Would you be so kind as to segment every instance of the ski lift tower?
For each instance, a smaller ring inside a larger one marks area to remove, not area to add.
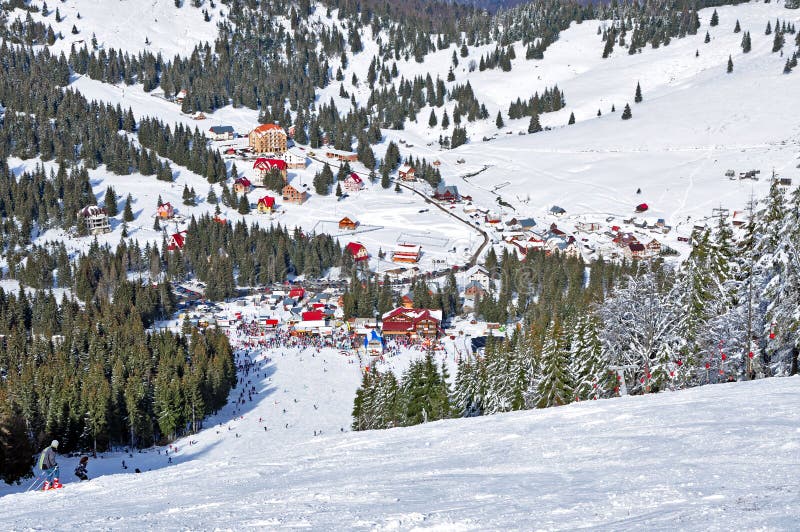
[[[624,371],[628,369],[637,369],[638,366],[634,365],[613,365],[608,367],[611,370],[616,372],[617,376],[617,380],[619,387],[619,392],[620,396],[627,396],[628,394],[627,388],[624,376]]]

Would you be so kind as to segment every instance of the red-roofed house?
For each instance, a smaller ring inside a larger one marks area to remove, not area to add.
[[[315,310],[313,311],[309,311],[301,313],[301,317],[303,321],[316,321],[325,320],[325,314],[321,311]]]
[[[250,188],[252,184],[247,178],[241,177],[234,182],[234,189],[238,194],[249,192]]]
[[[157,216],[162,219],[171,219],[174,215],[174,209],[172,205],[168,202],[164,203],[157,208]]]
[[[359,191],[364,187],[364,183],[362,178],[355,173],[351,173],[344,181],[344,187],[346,191],[351,192],[355,192]]]
[[[438,337],[440,330],[441,314],[441,310],[417,309],[397,308],[383,315],[382,320],[382,331],[383,335],[398,335],[419,336]]]
[[[257,205],[257,209],[259,213],[270,214],[274,211],[275,207],[275,198],[270,196],[266,196],[259,199]]]
[[[630,243],[624,250],[625,256],[630,259],[635,258],[641,258],[645,257],[647,252],[645,246],[642,244],[637,242],[635,243]]]
[[[289,297],[295,299],[299,301],[303,298],[305,294],[305,290],[301,287],[293,287],[289,292]]]
[[[260,157],[254,162],[253,167],[256,176],[262,180],[268,175],[267,174],[273,170],[279,171],[285,182],[287,179],[287,171],[288,165],[284,160],[271,158]]]
[[[415,181],[416,177],[415,176],[415,169],[411,166],[407,164],[401,166],[398,172],[399,178],[404,181]]]
[[[368,260],[369,256],[367,249],[361,244],[357,242],[351,242],[346,245],[347,250],[351,253],[353,257],[356,262]]]
[[[168,251],[182,250],[185,244],[185,237],[187,233],[186,231],[181,231],[170,236],[168,240],[167,247]]]

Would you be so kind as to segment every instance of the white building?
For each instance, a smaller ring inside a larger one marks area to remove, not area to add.
[[[106,233],[111,231],[108,215],[106,209],[98,206],[87,206],[79,211],[77,214],[78,219],[82,220],[88,233],[94,235]]]
[[[483,266],[477,265],[466,271],[467,283],[475,282],[479,283],[484,290],[488,290],[490,285],[490,275],[488,271]]]

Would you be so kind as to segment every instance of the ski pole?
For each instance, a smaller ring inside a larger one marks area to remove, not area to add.
[[[36,477],[33,482],[26,490],[26,492],[32,491],[33,490],[38,489],[38,486],[42,484],[43,478],[41,477]]]

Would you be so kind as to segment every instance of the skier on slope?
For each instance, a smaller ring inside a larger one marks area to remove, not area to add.
[[[87,466],[89,458],[85,455],[81,457],[79,464],[75,469],[74,474],[82,481],[88,481]]]
[[[38,463],[39,467],[45,476],[44,490],[62,487],[58,480],[58,465],[55,458],[55,450],[58,448],[59,444],[58,440],[53,440],[50,445],[42,451]]]

